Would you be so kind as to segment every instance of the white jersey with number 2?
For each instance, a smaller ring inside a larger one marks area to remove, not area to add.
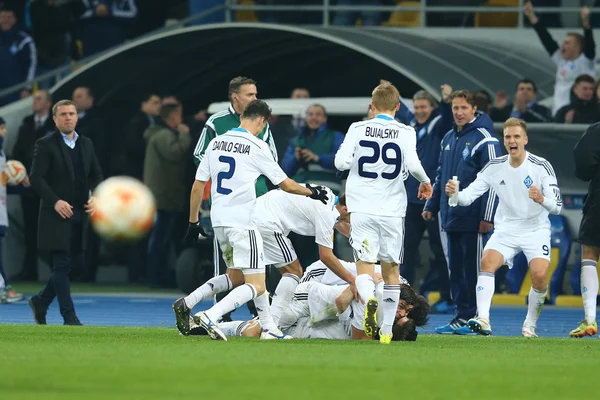
[[[211,195],[212,199],[211,212],[212,227],[232,227],[248,229],[252,228],[252,213],[256,198],[255,182],[260,175],[265,175],[274,185],[278,185],[288,177],[275,161],[267,143],[257,138],[245,129],[235,128],[222,135],[217,136],[209,144],[196,173],[196,180],[205,181],[211,180]]]
[[[352,213],[360,213],[383,216],[398,217],[405,217],[407,198],[404,181],[409,171],[417,180],[423,183],[430,182],[421,164],[416,149],[416,134],[413,128],[398,122],[389,115],[380,114],[370,120],[353,123],[350,127],[341,146],[335,156],[335,166],[339,171],[350,170],[346,185],[346,195],[348,211]]]

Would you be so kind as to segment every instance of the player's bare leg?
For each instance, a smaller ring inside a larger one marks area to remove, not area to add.
[[[546,297],[548,286],[547,277],[550,261],[544,258],[535,258],[530,261],[529,267],[532,280],[532,286],[529,293],[528,300],[528,312],[522,328],[522,333],[524,337],[538,337],[535,332],[536,324],[542,309]]]
[[[384,280],[383,295],[383,323],[380,332],[380,343],[389,344],[392,338],[392,327],[394,323],[400,297],[400,284],[398,263],[382,262],[382,275]]]
[[[183,335],[188,335],[190,331],[189,318],[190,320],[190,312],[196,304],[204,300],[209,299],[222,292],[228,291],[244,283],[244,277],[241,271],[228,268],[226,274],[216,276],[210,279],[187,296],[177,299],[173,304],[173,308],[176,318],[176,325],[179,331]]]
[[[584,307],[585,318],[578,327],[570,332],[570,337],[577,337],[592,336],[598,333],[596,318],[597,297],[599,286],[597,268],[598,260],[600,257],[600,248],[582,244],[582,250],[581,285],[582,298]]]
[[[271,312],[273,320],[277,325],[286,308],[289,304],[293,296],[294,292],[300,281],[303,271],[298,259],[295,259],[292,263],[278,269],[282,276],[282,277],[278,284],[273,296],[273,300],[271,304]]]
[[[484,250],[482,258],[480,270],[476,287],[477,316],[468,321],[468,325],[471,330],[485,336],[491,335],[492,333],[490,322],[490,312],[491,304],[495,288],[495,272],[504,264],[504,256],[496,250],[492,249]]]
[[[357,271],[357,276],[355,282],[357,290],[361,298],[366,302],[364,322],[363,326],[365,334],[371,338],[378,326],[377,323],[377,313],[378,303],[375,297],[375,284],[373,279],[374,269],[374,264],[366,262],[358,259],[356,263]]]
[[[265,281],[266,275],[263,273],[259,274],[246,274],[245,277],[246,284],[251,285],[256,289],[257,295],[254,299],[254,301],[262,330],[261,339],[291,339],[291,337],[282,333],[273,320],[270,307],[268,293],[265,286]]]

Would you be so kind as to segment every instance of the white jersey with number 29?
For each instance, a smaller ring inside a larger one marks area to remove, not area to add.
[[[407,205],[407,196],[404,183],[408,171],[419,181],[423,183],[430,182],[421,164],[416,149],[416,134],[413,128],[398,122],[388,115],[380,114],[370,120],[353,123],[350,127],[341,146],[335,156],[335,166],[339,171],[350,170],[346,185],[346,195],[348,211],[381,216],[404,217]]]
[[[241,128],[235,128],[222,135],[217,136],[209,143],[204,156],[196,172],[196,180],[205,181],[211,180],[211,195],[212,199],[211,212],[211,222],[213,227],[233,227],[247,229],[252,228],[252,213],[256,199],[255,183],[260,175],[264,175],[275,185],[279,185],[288,177],[275,161],[267,143],[258,139],[248,131]]]

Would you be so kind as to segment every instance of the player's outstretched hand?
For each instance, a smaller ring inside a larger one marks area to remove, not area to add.
[[[310,184],[306,184],[306,188],[310,190],[311,191],[311,195],[307,196],[312,199],[319,200],[324,204],[327,204],[328,198],[326,189],[322,186],[311,186]]]
[[[448,196],[450,196],[456,193],[458,189],[456,183],[456,182],[451,179],[452,180],[449,180],[445,186],[445,191]]]
[[[204,238],[208,236],[198,221],[194,223],[193,222],[189,222],[188,228],[184,238],[184,243],[191,245],[196,244],[198,241],[200,235]]]
[[[432,185],[429,183],[421,183],[419,187],[418,193],[417,197],[421,200],[428,200],[432,195]]]

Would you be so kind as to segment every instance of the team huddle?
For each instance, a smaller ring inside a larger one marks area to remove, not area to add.
[[[399,268],[403,258],[404,222],[408,200],[404,182],[410,173],[419,183],[418,199],[442,198],[455,207],[468,206],[482,195],[497,196],[499,202],[494,221],[494,231],[483,252],[476,291],[477,316],[467,322],[473,333],[492,335],[489,312],[494,291],[494,273],[503,265],[511,265],[513,256],[522,251],[527,258],[532,277],[528,312],[521,332],[527,337],[536,337],[535,326],[546,295],[550,252],[550,227],[548,213],[560,214],[562,201],[554,172],[549,162],[526,151],[527,138],[526,123],[513,117],[504,125],[504,146],[509,154],[491,159],[469,186],[439,174],[428,178],[417,153],[417,136],[414,129],[395,120],[395,116],[400,107],[398,90],[390,83],[381,83],[372,93],[370,119],[352,124],[335,156],[334,166],[347,177],[345,194],[336,195],[328,187],[297,182],[287,177],[276,161],[268,143],[258,137],[265,131],[271,110],[265,102],[254,99],[243,108],[239,125],[205,143],[191,194],[189,224],[186,240],[193,242],[206,234],[199,223],[199,210],[206,183],[211,181],[211,223],[228,271],[224,274],[215,276],[186,297],[178,299],[173,305],[178,330],[184,335],[208,334],[212,339],[227,340],[228,335],[272,339],[312,338],[374,340],[386,345],[393,341],[416,340],[418,327],[426,325],[429,306],[425,299],[417,294],[400,275]],[[290,232],[315,237],[320,259],[303,272],[291,241],[287,237]],[[221,322],[222,317],[251,300],[255,302],[258,318],[248,321]],[[334,230],[348,237],[356,263],[339,260],[333,253]],[[282,275],[271,302],[265,284],[265,268],[269,265],[277,267]],[[190,315],[193,306],[222,292],[230,292],[209,309]],[[257,178],[263,176],[280,188],[257,197]],[[522,226],[527,226],[529,234],[522,234]]]

